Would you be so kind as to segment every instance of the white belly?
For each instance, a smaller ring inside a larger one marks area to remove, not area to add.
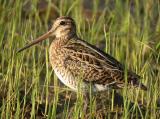
[[[77,91],[77,87],[78,89],[77,84],[77,83],[73,76],[63,72],[58,71],[60,70],[54,69],[54,71],[57,76],[62,83],[70,88],[75,91]]]
[[[84,83],[85,82],[81,82],[81,85],[78,85],[79,81],[78,83],[78,79],[76,79],[71,75],[70,75],[68,71],[68,73],[60,72],[59,70],[55,69],[54,70],[54,71],[57,76],[62,83],[68,87],[72,89],[72,90],[77,92],[79,87],[81,90],[82,89],[84,91],[89,88],[89,85]],[[107,86],[97,84],[93,84],[95,85],[92,87],[92,89],[94,92],[107,90],[110,88]],[[80,87],[77,86],[81,86],[81,88]]]

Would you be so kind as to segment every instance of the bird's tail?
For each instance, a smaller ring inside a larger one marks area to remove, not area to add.
[[[139,79],[132,79],[130,83],[131,83],[133,87],[138,88],[145,91],[147,90],[147,88],[143,83],[139,82]]]
[[[140,83],[139,83],[138,87],[143,90],[147,91],[147,88],[144,84]]]
[[[147,88],[144,84],[140,82],[141,77],[138,75],[132,72],[129,72],[129,76],[128,77],[129,81],[135,88],[139,88],[146,91],[147,89]]]

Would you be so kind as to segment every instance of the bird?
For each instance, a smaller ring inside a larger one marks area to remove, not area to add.
[[[126,72],[124,65],[122,64],[117,60],[113,57],[102,50],[82,39],[78,37],[76,30],[76,24],[74,20],[70,17],[68,16],[61,16],[56,19],[53,24],[51,28],[48,32],[34,40],[33,41],[22,48],[18,50],[18,53],[32,46],[49,38],[53,41],[52,42],[49,48],[49,59],[52,67],[55,73],[62,83],[67,86],[72,90],[77,92],[80,88],[83,92],[87,91],[91,84],[92,91],[95,92],[107,90],[109,89],[107,88],[123,89],[126,85],[125,73],[126,75],[127,73],[127,87],[131,87],[138,88],[143,90],[147,90],[146,86],[140,82],[140,76],[134,72],[128,69]]]

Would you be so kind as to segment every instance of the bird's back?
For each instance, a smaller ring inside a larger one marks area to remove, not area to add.
[[[125,84],[124,73],[124,66],[111,56],[105,53],[94,46],[82,40],[77,37],[74,37],[70,39],[58,49],[55,49],[56,42],[51,45],[50,52],[50,56],[54,56],[54,58],[50,58],[53,69],[57,71],[54,72],[63,72],[58,74],[57,74],[61,81],[65,84],[69,82],[63,82],[67,80],[71,80],[70,82],[74,85],[79,85],[78,84],[79,80],[82,79],[82,81],[85,85],[91,83],[98,89],[95,90],[103,90],[108,89],[108,86],[112,86],[120,88],[123,88]],[[127,74],[128,84],[133,86],[135,87],[139,87],[137,86],[143,87],[139,82],[139,76],[136,74],[128,70]],[[53,54],[53,50],[57,50],[57,54]],[[55,60],[59,60],[56,64]],[[78,87],[77,86],[74,88],[76,89]],[[61,75],[63,74],[64,76]]]

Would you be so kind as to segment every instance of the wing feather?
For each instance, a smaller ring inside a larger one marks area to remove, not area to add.
[[[67,67],[71,72],[73,76],[77,79],[77,78],[81,78],[86,82],[92,82],[93,84],[110,85],[114,85],[121,88],[124,86],[125,82],[124,77],[124,66],[118,61],[114,58],[108,54],[99,49],[92,45],[78,38],[76,39],[71,39],[67,44],[62,47],[65,48],[66,54],[68,54],[68,58],[65,61],[65,63]],[[128,71],[128,83],[132,84],[133,85],[138,86],[140,85],[144,90],[145,88],[145,86],[144,85],[139,83],[139,76],[136,74],[130,71]]]

